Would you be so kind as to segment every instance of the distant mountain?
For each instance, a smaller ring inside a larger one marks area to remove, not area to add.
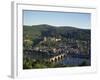
[[[90,29],[82,29],[69,26],[58,26],[60,27],[45,24],[39,24],[41,25],[36,25],[28,26],[24,25],[23,28],[23,35],[24,39],[28,39],[26,38],[30,39],[34,39],[39,37],[48,36],[46,37],[51,36],[61,36],[65,38],[82,39],[80,40],[90,40],[91,33]]]

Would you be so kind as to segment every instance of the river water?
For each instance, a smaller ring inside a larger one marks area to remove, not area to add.
[[[91,59],[90,58],[86,59],[88,58],[81,58],[68,56],[66,57],[62,60],[57,63],[60,63],[64,65],[72,65],[76,66],[80,65],[85,62],[86,64],[86,65],[90,66],[91,64]]]

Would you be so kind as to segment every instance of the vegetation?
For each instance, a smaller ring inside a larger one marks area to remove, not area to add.
[[[88,66],[89,64],[85,61],[84,61],[78,66]]]
[[[24,61],[23,65],[23,69],[33,69],[37,68],[35,69],[40,68],[51,68],[64,67],[71,67],[76,65],[72,65],[58,64],[56,62],[56,64],[48,62],[49,61],[42,61],[38,60],[34,61],[34,60],[28,58],[24,58],[23,63]],[[79,66],[81,66],[80,64]],[[83,65],[84,65],[84,64],[83,63]]]
[[[78,51],[78,50],[83,51],[87,56],[88,51],[90,48],[90,36],[91,31],[88,29],[81,29],[68,26],[61,26],[59,27],[43,24],[40,25],[26,26],[24,24],[23,29],[23,58],[24,56],[23,61],[23,69],[27,69],[40,68],[48,68],[65,67],[71,67],[76,65],[71,65],[58,63],[54,63],[47,61],[49,60],[44,60],[51,57],[53,56],[51,55],[56,55],[51,53],[54,53],[56,47],[57,48],[58,48],[60,52],[59,54],[63,52],[62,51],[65,53],[64,51],[69,49],[69,53],[73,53],[72,50],[79,52]],[[85,61],[82,62],[82,63],[77,66],[85,66],[90,65]],[[62,47],[62,44],[64,48],[59,48]],[[69,47],[70,45],[70,49],[66,47]],[[33,51],[31,50],[35,50],[35,52]],[[58,41],[56,40],[57,38],[58,40]],[[60,39],[62,40],[59,40]]]
[[[23,32],[24,30],[23,34],[24,33],[23,35],[24,39],[28,39],[33,40],[39,38],[41,35],[41,37],[46,36],[57,36],[58,37],[59,36],[70,38],[81,40],[90,40],[90,30],[88,29],[82,29],[66,26],[65,26],[61,27],[63,26],[59,27],[52,26],[50,25],[43,24],[41,25],[27,26],[23,26]]]

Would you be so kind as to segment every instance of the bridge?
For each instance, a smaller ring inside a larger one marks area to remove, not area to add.
[[[63,54],[59,54],[59,55],[52,57],[49,59],[49,62],[57,62],[63,59],[65,59],[63,58],[67,55]]]

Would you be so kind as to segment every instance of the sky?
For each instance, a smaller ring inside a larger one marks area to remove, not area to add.
[[[24,10],[23,13],[23,25],[33,25],[46,24],[55,26],[59,27],[60,26],[70,26],[80,28],[86,29],[90,29],[91,25],[91,14],[89,13],[83,13],[69,12],[58,12],[44,11],[38,11]]]

